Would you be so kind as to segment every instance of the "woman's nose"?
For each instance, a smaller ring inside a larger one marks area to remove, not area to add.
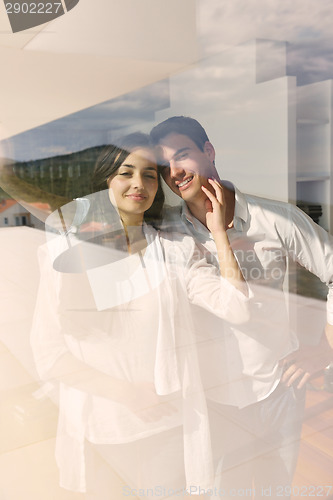
[[[144,187],[144,182],[142,176],[138,174],[133,177],[133,187],[137,188],[138,189],[143,189]]]

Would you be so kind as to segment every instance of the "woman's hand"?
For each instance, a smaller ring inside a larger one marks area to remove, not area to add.
[[[148,383],[135,384],[131,390],[131,396],[126,404],[130,410],[138,416],[143,422],[152,422],[157,421],[165,416],[169,416],[178,412],[175,406],[168,402],[163,401],[163,397],[157,395],[155,388],[153,383]]]
[[[69,352],[67,352],[55,362],[53,366],[47,373],[47,379],[56,380],[70,386],[90,394],[120,403],[138,416],[143,422],[152,422],[160,420],[164,416],[171,415],[178,412],[176,407],[162,396],[157,396],[154,384],[150,382],[143,382],[135,384],[126,380],[118,379],[108,375],[93,368],[77,358]]]
[[[206,201],[206,225],[209,230],[213,235],[221,232],[225,233],[226,229],[226,207],[224,193],[223,188],[216,180],[208,179],[208,181],[215,191],[215,195],[209,191],[206,187],[202,186],[202,190],[206,195],[208,199]]]
[[[206,207],[207,211],[206,216],[206,224],[214,239],[216,245],[221,276],[227,279],[230,283],[241,291],[244,295],[248,296],[248,291],[242,273],[236,260],[230,245],[226,230],[226,205],[223,187],[215,180],[207,179],[215,191],[215,195],[211,193],[208,189],[203,186],[201,187],[208,199],[206,202]]]

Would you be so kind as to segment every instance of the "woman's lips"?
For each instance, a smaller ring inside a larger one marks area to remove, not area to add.
[[[146,196],[137,194],[131,194],[126,196],[134,201],[142,201],[146,200]]]

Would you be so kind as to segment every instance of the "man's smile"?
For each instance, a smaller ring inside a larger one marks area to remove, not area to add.
[[[193,175],[180,182],[177,182],[176,180],[176,185],[180,191],[181,191],[187,188],[190,182],[193,180],[194,176]]]

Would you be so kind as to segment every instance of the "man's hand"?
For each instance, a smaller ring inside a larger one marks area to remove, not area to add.
[[[290,354],[281,360],[280,364],[285,367],[281,380],[285,385],[290,386],[295,382],[297,382],[297,389],[301,389],[307,382],[309,380],[324,370],[327,365],[333,360],[333,350],[328,343],[326,336],[323,334],[319,344],[314,346],[301,346],[299,350]]]

